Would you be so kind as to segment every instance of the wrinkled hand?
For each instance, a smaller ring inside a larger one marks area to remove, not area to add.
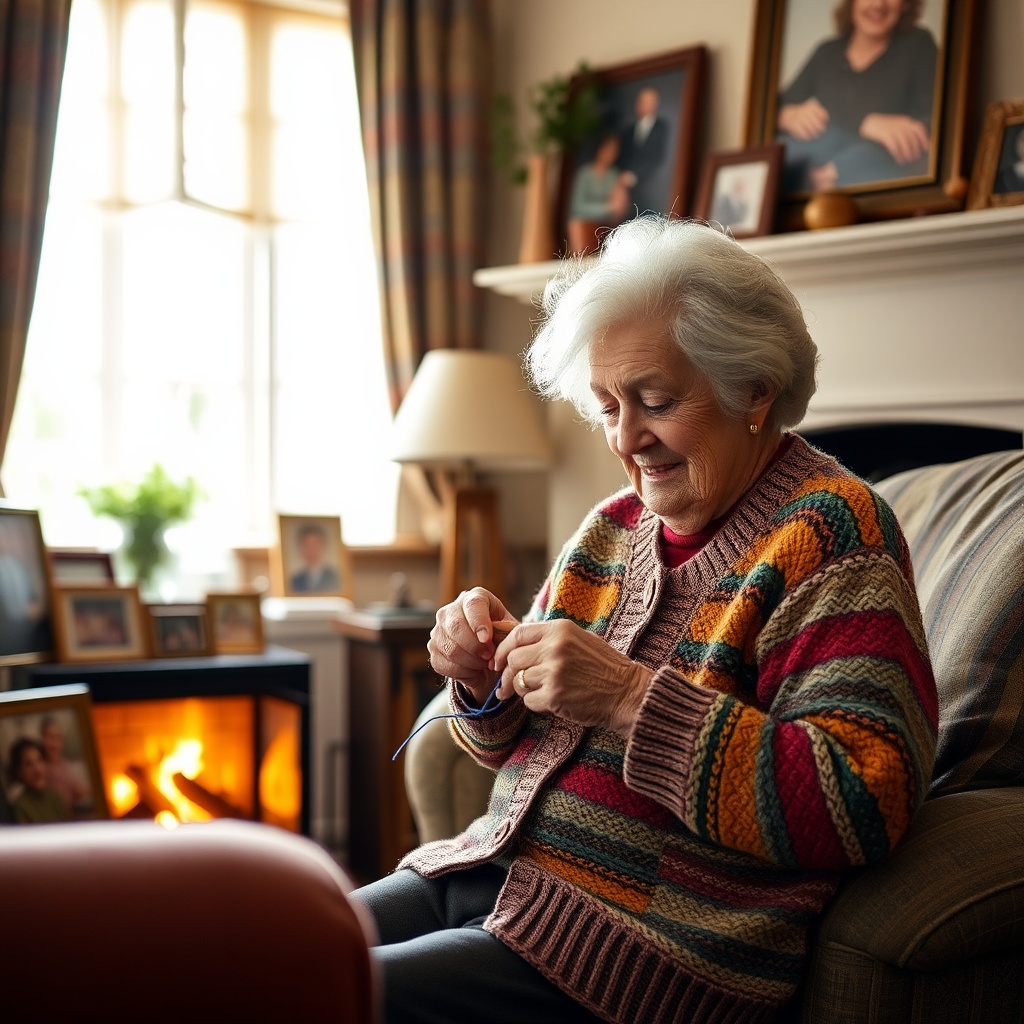
[[[780,107],[777,119],[777,128],[797,139],[806,141],[820,137],[826,130],[829,120],[829,111],[814,97],[797,104],[787,104]]]
[[[913,161],[929,151],[930,139],[927,128],[921,121],[904,115],[875,113],[863,118],[859,131],[861,136],[882,145],[899,164],[905,164]]]
[[[565,619],[517,625],[498,647],[493,665],[503,678],[497,696],[504,700],[515,694],[522,698],[527,708],[535,712],[547,712],[583,725],[607,728],[629,739],[644,696],[653,673],[614,649],[600,637]]]
[[[495,654],[494,629],[497,625],[504,633],[513,628],[517,621],[494,595],[482,588],[475,588],[460,594],[454,601],[438,610],[427,646],[432,668],[439,674],[459,681],[471,692],[477,703],[482,703],[491,691],[498,674],[490,667]]]

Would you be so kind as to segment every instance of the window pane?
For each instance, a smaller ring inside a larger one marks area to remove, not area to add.
[[[249,193],[247,129],[241,118],[187,112],[184,117],[185,189],[189,197],[226,210],[243,211],[250,205]]]
[[[121,50],[121,94],[128,103],[172,107],[174,102],[175,84],[174,16],[170,0],[135,0],[126,7]]]

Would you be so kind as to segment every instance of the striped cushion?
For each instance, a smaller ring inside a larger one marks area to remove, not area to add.
[[[1024,465],[1024,452],[1014,451],[981,456],[961,462],[909,471],[883,481],[875,487],[893,507],[909,541],[940,701],[940,728],[932,794],[1024,783]]]

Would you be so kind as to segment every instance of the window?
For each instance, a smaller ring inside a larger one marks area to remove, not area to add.
[[[82,487],[140,478],[157,461],[174,477],[195,476],[206,495],[193,522],[177,531],[180,576],[200,589],[232,578],[231,548],[272,543],[276,512],[341,515],[347,543],[383,543],[392,537],[397,473],[386,452],[390,423],[381,353],[378,302],[350,43],[340,8],[325,2],[296,11],[255,2],[188,0],[175,12],[174,0],[74,0],[42,261],[24,369],[2,476],[7,493],[17,504],[39,508],[47,544],[117,546],[116,526],[95,519],[77,492]]]

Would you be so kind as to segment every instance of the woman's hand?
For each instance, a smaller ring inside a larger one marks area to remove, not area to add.
[[[483,702],[491,691],[498,673],[491,668],[496,646],[494,631],[497,626],[503,635],[515,626],[517,621],[495,596],[482,588],[475,588],[460,594],[456,600],[438,610],[435,623],[427,645],[433,670],[439,674],[457,680],[470,691],[478,704]]]
[[[921,121],[904,115],[872,113],[863,119],[859,131],[861,136],[882,145],[890,154],[896,162],[902,165],[916,160],[930,150],[930,137],[927,129]]]
[[[497,696],[503,700],[515,694],[522,698],[527,708],[536,712],[548,712],[584,725],[607,728],[628,739],[653,673],[608,645],[601,637],[563,619],[517,625],[497,649],[493,666],[503,677]]]
[[[820,137],[826,130],[829,120],[829,111],[815,98],[813,97],[801,103],[784,105],[779,108],[777,120],[777,128],[797,139],[806,141]]]

